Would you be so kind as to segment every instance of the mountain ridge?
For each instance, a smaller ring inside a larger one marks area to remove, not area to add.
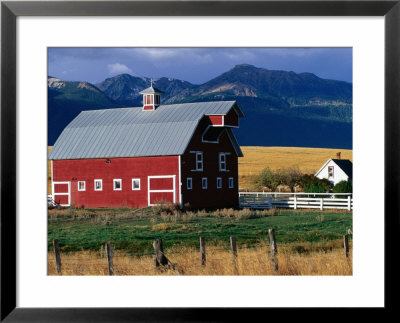
[[[49,144],[53,143],[67,123],[82,110],[135,106],[142,106],[142,97],[139,92],[150,85],[151,80],[155,86],[163,92],[161,103],[166,104],[223,100],[236,100],[246,115],[236,132],[240,145],[267,145],[271,146],[290,145],[292,140],[296,146],[334,148],[352,148],[352,84],[348,82],[323,79],[312,73],[299,73],[270,70],[247,64],[239,64],[224,73],[202,84],[193,84],[186,81],[168,77],[153,79],[125,74],[116,75],[96,84],[92,84],[88,82],[68,81],[49,76],[48,84],[49,108]],[[282,134],[282,129],[286,129],[285,135]]]

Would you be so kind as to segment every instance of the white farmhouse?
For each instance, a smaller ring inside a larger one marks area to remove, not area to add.
[[[337,153],[337,159],[329,159],[320,169],[315,175],[317,177],[321,179],[327,179],[334,185],[341,181],[345,181],[352,180],[352,163],[350,160],[342,159],[340,157],[340,153]]]

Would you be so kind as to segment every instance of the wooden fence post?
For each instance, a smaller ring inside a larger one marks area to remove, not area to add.
[[[201,261],[201,265],[204,266],[206,265],[206,261],[205,248],[205,239],[204,237],[200,237],[200,245]]]
[[[270,229],[268,230],[269,236],[270,244],[271,260],[275,270],[276,272],[278,269],[278,265],[276,257],[278,250],[277,252],[277,247],[275,237],[275,231],[274,229]]]
[[[60,252],[59,243],[57,239],[54,239],[53,242],[54,252],[56,264],[57,269],[57,273],[60,275],[62,275],[61,266],[61,261]]]
[[[154,264],[156,268],[160,267],[161,266],[165,266],[169,264],[170,263],[166,256],[164,255],[162,243],[162,239],[157,239],[153,241],[153,246],[155,253],[154,260]]]
[[[230,236],[230,241],[233,258],[234,272],[235,275],[238,275],[237,258],[237,251],[236,238],[234,236]]]
[[[108,269],[109,275],[114,275],[113,257],[113,251],[110,243],[106,243],[106,248],[105,246],[107,256],[108,264]]]
[[[348,258],[349,256],[349,247],[348,236],[347,234],[343,236],[344,241],[344,245],[345,257]]]
[[[231,236],[230,239],[231,248],[234,260],[236,260],[237,256],[237,255],[236,238],[233,236]]]

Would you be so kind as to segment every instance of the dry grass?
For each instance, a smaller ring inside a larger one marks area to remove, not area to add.
[[[114,257],[114,265],[115,275],[352,275],[352,252],[349,258],[345,258],[343,249],[338,247],[342,241],[336,241],[318,249],[306,244],[294,246],[288,245],[279,247],[278,261],[279,269],[275,272],[270,261],[268,246],[262,246],[256,249],[243,248],[238,250],[237,262],[235,267],[232,255],[228,250],[224,250],[220,247],[206,247],[207,262],[205,267],[200,265],[200,253],[196,250],[188,250],[184,248],[165,251],[165,253],[172,263],[176,264],[175,269],[159,270],[154,269],[152,256],[131,257],[122,252],[117,251]],[[72,253],[61,254],[63,275],[108,275],[106,258],[103,251],[96,252],[92,251],[84,251]],[[56,275],[56,268],[53,254],[48,252],[48,275]]]
[[[352,160],[352,150],[340,149],[306,148],[290,147],[266,147],[246,146],[241,148],[245,157],[239,158],[239,188],[251,188],[252,186],[251,177],[260,173],[264,168],[268,167],[273,170],[281,168],[297,168],[304,173],[314,173],[319,170],[326,161],[330,158],[336,158],[336,153],[341,151],[341,158]]]

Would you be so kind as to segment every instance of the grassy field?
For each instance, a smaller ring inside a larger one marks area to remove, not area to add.
[[[336,153],[340,150],[342,158],[352,160],[352,150],[338,149],[307,148],[287,147],[244,147],[241,147],[244,154],[244,158],[239,158],[239,188],[251,188],[252,184],[251,177],[256,174],[260,173],[264,168],[269,167],[272,169],[298,167],[303,173],[314,173],[330,158],[336,158]],[[51,176],[50,161],[48,161],[48,191],[51,195]],[[53,148],[49,145],[48,152]]]
[[[225,210],[209,212],[204,211],[194,212],[178,212],[174,214],[163,213],[154,216],[151,208],[134,210],[85,210],[79,209],[49,210],[48,235],[48,248],[52,249],[52,239],[59,239],[62,251],[99,250],[100,246],[107,242],[112,242],[117,249],[124,250],[135,255],[153,254],[152,243],[154,239],[159,238],[163,239],[165,248],[183,246],[191,248],[197,248],[200,235],[206,237],[208,244],[225,248],[229,248],[229,237],[234,235],[237,239],[238,247],[252,247],[266,240],[269,228],[274,228],[276,232],[276,238],[279,243],[324,243],[341,238],[352,225],[352,213],[345,211],[322,211],[266,210],[262,211],[238,210]]]

